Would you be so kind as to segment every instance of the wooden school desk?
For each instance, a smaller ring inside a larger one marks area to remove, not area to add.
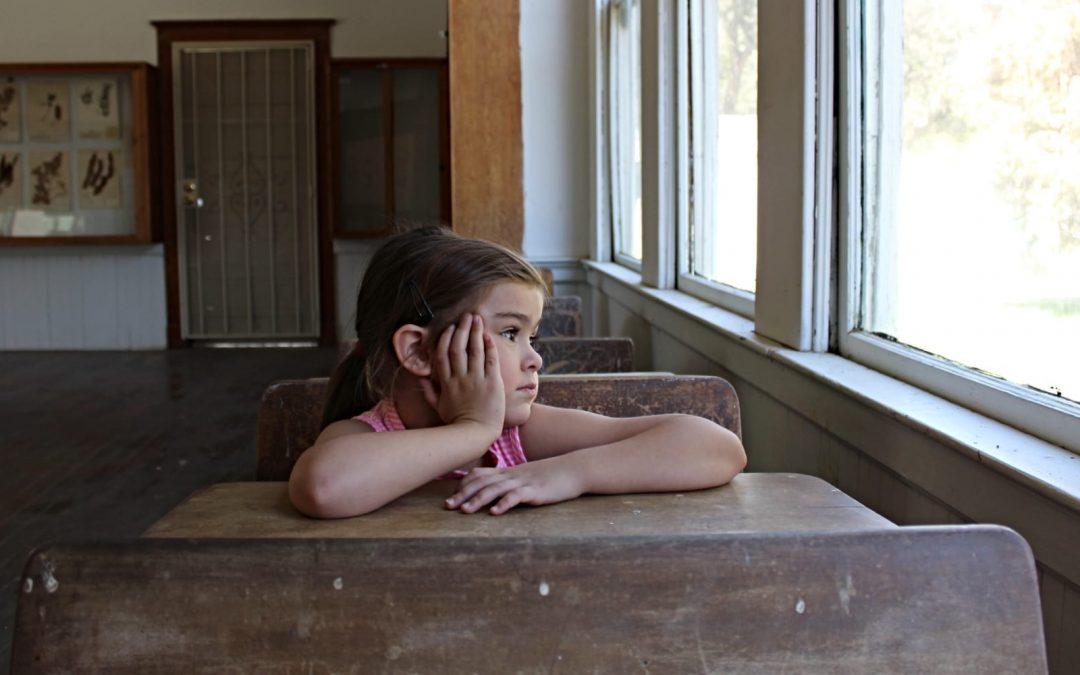
[[[726,486],[706,490],[671,493],[615,495],[588,495],[566,502],[540,507],[518,507],[499,517],[485,513],[465,514],[443,508],[443,500],[453,492],[458,481],[434,481],[368,515],[336,520],[321,520],[304,517],[290,505],[285,482],[244,482],[215,484],[197,491],[147,530],[142,536],[156,538],[324,538],[507,537],[636,535],[765,532],[802,532],[894,528],[893,524],[819,478],[800,474],[742,473]]]

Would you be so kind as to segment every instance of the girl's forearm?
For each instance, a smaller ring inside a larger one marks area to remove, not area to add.
[[[300,456],[290,477],[289,488],[291,501],[300,511],[310,516],[326,518],[348,517],[370,512],[435,478],[478,459],[497,437],[488,429],[471,421],[444,426],[387,433],[352,434],[321,441]]]
[[[686,415],[674,417],[638,434],[611,444],[581,449],[552,459],[567,463],[567,470],[578,473],[584,492],[604,494],[688,490],[712,487],[727,483],[745,467],[746,457],[741,442],[733,433],[706,419]]]

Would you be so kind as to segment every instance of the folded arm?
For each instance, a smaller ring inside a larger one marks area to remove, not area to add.
[[[631,418],[610,418],[586,412],[535,405],[530,420],[521,430],[523,445],[530,460],[527,464],[507,469],[474,469],[462,482],[458,492],[447,501],[449,507],[471,512],[493,503],[492,513],[502,513],[520,503],[545,504],[566,500],[587,493],[607,494],[688,490],[718,486],[728,482],[746,466],[746,456],[741,442],[735,434],[709,420],[691,415],[660,415]]]
[[[298,458],[289,480],[289,495],[294,506],[306,515],[323,518],[349,517],[370,512],[435,478],[473,461],[483,455],[494,439],[491,430],[483,424],[463,423],[412,430],[377,433],[364,423],[352,420],[343,420],[330,425],[320,435],[315,444]]]

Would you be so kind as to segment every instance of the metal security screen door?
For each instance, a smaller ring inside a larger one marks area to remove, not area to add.
[[[315,338],[319,332],[318,264],[315,180],[315,138],[313,45],[306,42],[242,43],[223,45],[185,43],[173,45],[173,63],[177,215],[182,337],[191,340],[225,340]]]

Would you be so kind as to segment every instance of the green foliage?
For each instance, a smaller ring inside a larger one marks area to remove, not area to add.
[[[1080,4],[1074,0],[1039,0],[1025,3],[1000,0],[906,0],[904,8],[904,147],[918,151],[937,146],[994,148],[995,188],[1009,202],[1034,254],[1080,249],[1080,115]]]

